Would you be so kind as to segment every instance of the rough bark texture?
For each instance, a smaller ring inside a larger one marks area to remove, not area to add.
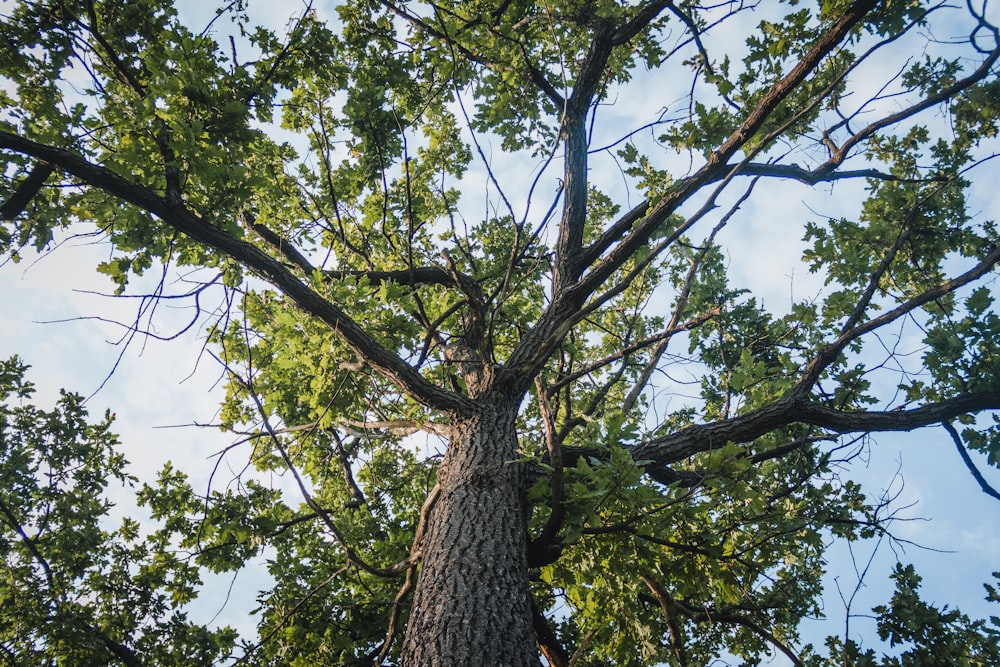
[[[527,573],[525,515],[518,466],[512,463],[518,454],[515,427],[517,403],[487,402],[476,415],[458,420],[447,454],[437,476],[442,491],[432,510],[423,544],[423,558],[401,659],[404,667],[464,667],[471,665],[523,667],[539,665],[532,629]]]

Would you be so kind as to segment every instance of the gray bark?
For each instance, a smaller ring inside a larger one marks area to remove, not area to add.
[[[532,627],[528,585],[524,499],[517,458],[516,402],[482,400],[476,414],[457,418],[448,451],[438,473],[440,494],[430,514],[426,533],[422,541],[422,562],[401,657],[403,667],[465,667],[469,665],[492,665],[508,667],[536,667],[540,664]]]

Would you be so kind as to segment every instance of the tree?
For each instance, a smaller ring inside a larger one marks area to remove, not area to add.
[[[882,655],[880,660],[872,649],[862,651],[856,643],[850,640],[843,642],[838,638],[828,638],[827,643],[838,663],[869,667],[880,665],[884,667],[943,667],[955,665],[967,666],[996,664],[1000,660],[999,625],[995,616],[989,625],[983,621],[972,621],[958,610],[938,609],[920,599],[918,592],[921,580],[911,565],[897,565],[892,576],[896,589],[889,605],[880,605],[873,609],[876,614],[879,636],[892,647],[905,646],[908,650],[898,651],[898,655]],[[986,584],[989,601],[999,601],[996,588]]]
[[[0,361],[0,546],[4,559],[4,576],[0,588],[0,654],[4,665],[103,664],[121,664],[133,667],[149,664],[206,665],[226,656],[235,642],[237,633],[230,629],[211,631],[189,621],[180,607],[196,594],[199,570],[174,554],[168,530],[142,538],[138,521],[124,517],[113,531],[108,529],[112,504],[107,497],[108,484],[133,485],[115,436],[109,430],[114,417],[108,413],[99,423],[88,423],[82,396],[63,392],[56,407],[48,412],[28,403],[35,389],[24,377],[26,366],[16,357]]]
[[[668,2],[348,2],[326,17],[307,5],[281,33],[251,24],[246,1],[227,2],[207,25],[190,28],[167,0],[16,2],[3,19],[2,75],[3,247],[16,260],[30,245],[41,250],[71,225],[92,225],[112,250],[100,269],[125,293],[130,279],[156,267],[183,269],[202,284],[185,295],[170,295],[164,278],[149,298],[189,297],[198,307],[217,284],[228,307],[204,326],[230,381],[222,418],[258,471],[289,471],[305,499],[300,506],[258,487],[207,496],[203,510],[192,510],[183,479],[164,479],[148,497],[177,543],[209,569],[235,569],[268,547],[275,584],[261,596],[261,640],[243,662],[290,664],[397,661],[402,665],[534,664],[702,664],[724,649],[751,661],[773,647],[794,658],[798,621],[817,610],[825,537],[853,539],[887,531],[886,508],[837,471],[869,434],[944,424],[961,451],[980,450],[996,465],[1000,440],[983,418],[1000,407],[999,322],[988,285],[1000,256],[994,224],[968,211],[974,178],[993,157],[998,119],[1000,32],[980,9],[913,2],[717,3]],[[808,267],[827,282],[820,294],[779,309],[728,280],[726,234],[745,223],[755,201],[766,213],[792,185],[831,192],[841,210],[767,233],[803,238]],[[440,442],[444,456],[423,456],[411,437],[421,431]]]

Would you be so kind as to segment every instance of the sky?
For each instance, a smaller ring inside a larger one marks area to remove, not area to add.
[[[107,255],[107,249],[87,238],[68,239],[38,258],[27,254],[23,262],[0,267],[0,356],[20,355],[32,367],[28,378],[38,387],[37,404],[50,406],[63,386],[86,396],[93,416],[111,409],[134,475],[150,480],[167,460],[189,473],[196,488],[207,488],[215,455],[233,440],[216,429],[190,426],[213,423],[220,398],[221,367],[203,351],[203,332],[198,326],[170,341],[135,339],[124,351],[119,343],[124,331],[112,321],[133,322],[140,301],[106,296],[114,287],[92,268]],[[899,435],[880,435],[850,472],[873,493],[900,494],[894,504],[908,520],[896,523],[893,534],[912,545],[881,544],[852,610],[860,614],[887,600],[891,590],[887,577],[896,558],[917,564],[926,600],[958,607],[973,617],[999,613],[984,602],[982,585],[1000,566],[1000,503],[982,494],[960,460],[947,434],[940,428]],[[801,218],[818,209],[829,214],[838,199],[855,199],[856,186],[842,185],[815,193],[800,185],[782,183],[744,209],[738,223],[725,231],[733,282],[747,286],[770,306],[823,293],[823,278],[810,275],[799,261]],[[232,625],[252,634],[253,620],[247,616],[260,573],[240,575],[232,586],[228,577],[210,581],[204,596],[193,609],[194,619]],[[848,596],[857,582],[854,562],[864,566],[875,544],[856,544],[853,557],[842,544],[832,548],[825,606],[829,621],[805,623],[806,634],[817,640],[842,630],[843,604],[837,588]],[[191,315],[190,304],[162,304],[155,320],[158,335],[170,336],[181,330]],[[664,106],[664,101],[653,95],[601,111],[629,123]],[[1000,219],[1000,199],[991,184],[977,185],[973,209],[985,218]],[[292,6],[285,3],[251,2],[251,7],[267,25],[285,26]],[[185,0],[178,5],[193,26],[210,19],[212,4]],[[873,627],[859,618],[851,635],[868,643],[876,640]],[[134,511],[127,488],[115,491],[122,512]],[[510,191],[523,192],[532,174],[518,173]],[[1000,487],[1000,473],[977,461],[995,487]],[[185,284],[171,277],[171,291],[185,292]],[[212,292],[203,305],[214,307],[221,295]],[[138,282],[128,290],[140,295],[144,286]],[[796,234],[774,234],[784,227],[796,230]],[[504,158],[497,153],[495,167],[504,167]],[[612,167],[595,160],[595,169]],[[775,257],[793,258],[785,262],[774,262]]]

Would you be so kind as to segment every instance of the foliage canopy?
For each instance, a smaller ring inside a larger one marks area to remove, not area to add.
[[[172,467],[137,492],[158,526],[148,535],[129,522],[112,531],[100,525],[107,479],[128,480],[106,427],[85,425],[78,400],[67,397],[57,413],[87,452],[47,450],[26,425],[5,421],[4,471],[30,490],[17,508],[5,500],[10,572],[36,578],[24,617],[39,628],[80,599],[69,631],[4,640],[11,660],[76,660],[71,650],[103,651],[125,664],[208,664],[234,649],[232,632],[191,627],[177,607],[191,596],[199,571],[229,572],[264,557],[275,583],[259,594],[259,641],[236,651],[240,664],[472,664],[488,654],[500,665],[706,664],[725,650],[752,665],[775,649],[797,664],[938,664],[928,645],[950,646],[949,664],[992,664],[998,651],[995,629],[919,601],[915,572],[899,569],[896,598],[878,613],[882,638],[914,647],[896,662],[833,639],[824,657],[798,641],[800,619],[817,614],[827,544],[886,533],[888,509],[842,472],[875,433],[942,425],[988,492],[966,449],[1000,460],[1000,430],[986,418],[1000,407],[1000,325],[990,287],[1000,256],[996,227],[968,203],[997,150],[1000,34],[984,8],[904,1],[734,2],[399,2],[364,0],[305,8],[280,30],[254,23],[248,1],[228,2],[201,24],[166,0],[37,0],[3,8],[0,60],[0,249],[13,261],[65,234],[96,229],[110,249],[99,269],[125,294],[140,275],[163,271],[152,298],[169,296],[170,269],[201,282],[188,296],[197,309],[216,295],[224,306],[196,317],[228,375],[221,425],[242,438],[226,455],[251,463],[238,483],[200,496]],[[775,256],[756,260],[791,267],[803,260],[823,287],[783,305],[761,285],[733,283],[733,266],[754,267],[745,250],[750,227],[774,240]],[[33,514],[48,503],[106,552],[79,564]],[[302,494],[295,499],[261,482],[269,472],[291,473]],[[821,208],[787,217],[786,200],[825,194]],[[48,466],[86,479],[45,486],[38,472]],[[21,369],[13,360],[2,378],[16,395]],[[105,588],[127,603],[128,619],[115,616]],[[58,507],[72,492],[87,500],[89,510]]]

